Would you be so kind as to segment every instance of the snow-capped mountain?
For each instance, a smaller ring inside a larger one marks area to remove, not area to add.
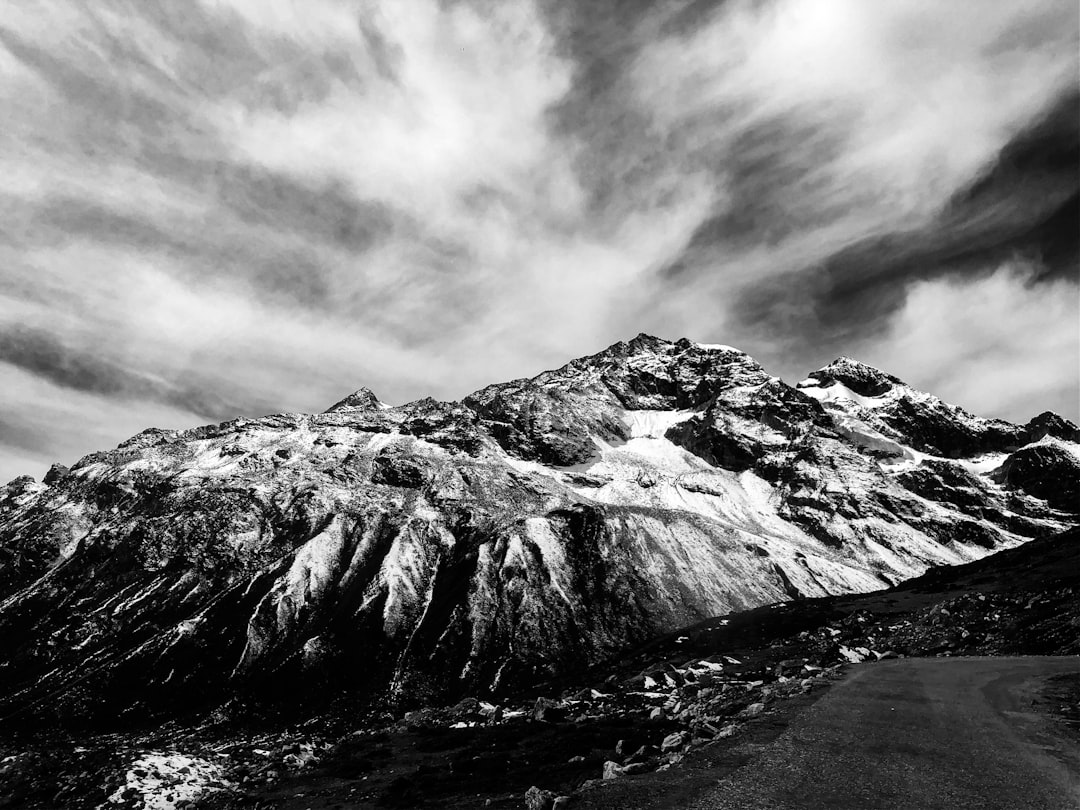
[[[147,430],[110,451],[91,454],[69,469],[55,466],[40,484],[20,477],[0,491],[0,714],[83,716],[172,710],[222,701],[236,693],[289,701],[346,692],[419,700],[503,687],[588,664],[657,634],[719,614],[783,599],[879,589],[936,565],[958,563],[1079,523],[1080,430],[1052,413],[1020,426],[974,416],[845,357],[790,387],[738,349],[642,336],[530,379],[489,386],[456,403],[422,400],[391,408],[363,388],[319,415],[285,414],[175,432]]]

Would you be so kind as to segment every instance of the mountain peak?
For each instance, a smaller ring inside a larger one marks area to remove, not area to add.
[[[357,390],[333,405],[324,412],[329,413],[347,410],[367,410],[380,407],[382,404],[375,394],[367,387],[362,387]]]
[[[878,397],[896,387],[908,387],[902,380],[877,368],[846,356],[840,356],[835,360],[809,375],[809,380],[815,381],[817,386],[826,388],[836,383],[840,383],[856,394],[867,397]]]
[[[1036,442],[1048,436],[1075,443],[1080,443],[1080,427],[1056,413],[1051,411],[1045,411],[1029,421],[1025,427],[1027,441]]]

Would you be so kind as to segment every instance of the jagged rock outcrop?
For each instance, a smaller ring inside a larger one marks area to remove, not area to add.
[[[920,452],[948,458],[968,458],[989,453],[1012,452],[1027,444],[1049,437],[1075,443],[1080,439],[1077,427],[1053,412],[1044,412],[1024,425],[1016,425],[997,419],[982,419],[926,393],[915,390],[896,377],[847,357],[842,357],[827,366],[810,374],[798,387],[831,407],[833,413],[851,416],[884,435]]]
[[[1046,501],[1047,505],[1053,508],[1074,513],[1080,513],[1080,495],[1076,483],[1080,478],[1080,459],[1066,447],[1054,444],[1031,444],[1009,455],[995,474],[994,479],[1013,489]]]
[[[373,700],[389,695],[408,702],[503,688],[589,664],[661,632],[730,611],[785,599],[875,589],[944,563],[962,562],[1078,522],[1067,495],[1077,492],[1075,426],[1050,413],[1021,426],[974,417],[853,360],[836,361],[797,387],[787,385],[736,349],[641,336],[532,379],[490,386],[454,404],[427,399],[389,408],[364,388],[319,415],[284,414],[180,431],[151,430],[48,475],[43,484],[20,478],[0,490],[0,716],[142,717],[244,696],[293,704],[346,692]]]

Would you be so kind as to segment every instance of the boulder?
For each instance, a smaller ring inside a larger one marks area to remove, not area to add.
[[[608,760],[603,765],[603,780],[611,780],[621,777],[624,773],[623,768],[619,763]]]
[[[661,752],[666,754],[679,749],[687,742],[689,735],[685,732],[680,731],[671,734],[664,738],[660,747]]]
[[[565,720],[569,714],[566,706],[556,701],[547,698],[539,697],[536,702],[533,711],[533,718],[538,721],[549,722],[559,722]]]
[[[536,786],[531,786],[525,795],[525,805],[528,810],[551,810],[555,804],[558,797],[555,793],[540,788]]]
[[[765,708],[764,702],[755,702],[747,706],[740,714],[741,717],[746,718],[753,718],[762,714]]]

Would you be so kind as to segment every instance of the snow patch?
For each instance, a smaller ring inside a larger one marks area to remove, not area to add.
[[[1035,446],[1040,445],[1057,447],[1069,453],[1080,462],[1080,445],[1067,441],[1058,438],[1050,435],[1047,435],[1027,446]]]
[[[567,604],[573,605],[574,601],[568,593],[562,580],[570,568],[568,564],[562,544],[551,528],[550,522],[544,518],[530,518],[525,521],[525,527],[527,538],[539,548],[543,560],[550,574],[550,583],[552,587]]]
[[[173,810],[179,805],[193,802],[209,793],[228,789],[232,786],[224,778],[224,772],[221,766],[207,760],[193,757],[174,752],[150,752],[133,761],[125,776],[125,783],[109,796],[105,803],[99,806],[99,810],[109,805],[120,805],[148,810]]]
[[[959,459],[955,461],[970,472],[979,475],[985,475],[1000,467],[1007,457],[1007,453],[990,453],[985,455],[975,457],[971,459]]]
[[[693,417],[697,413],[692,410],[628,410],[624,412],[623,420],[630,430],[631,438],[646,438],[663,439],[668,429]]]
[[[805,394],[823,403],[841,403],[852,402],[862,407],[869,408],[878,408],[889,403],[894,398],[885,396],[877,397],[868,397],[858,394],[840,382],[834,382],[831,386],[823,387],[811,378],[798,383],[797,387]]]
[[[694,344],[697,348],[709,351],[718,351],[731,352],[739,354],[746,354],[743,351],[734,347],[723,344],[714,344],[696,343]]]

